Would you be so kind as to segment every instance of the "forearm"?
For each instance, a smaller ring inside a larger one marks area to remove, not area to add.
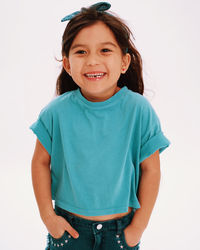
[[[140,183],[138,191],[138,197],[140,204],[141,207],[135,211],[131,224],[133,226],[139,228],[143,230],[146,228],[152,212],[158,193],[159,189],[160,179],[160,170],[143,170],[141,176]]]
[[[55,213],[53,207],[51,195],[51,179],[50,166],[47,165],[32,161],[32,182],[35,195],[39,210],[41,218],[44,222],[51,216]]]

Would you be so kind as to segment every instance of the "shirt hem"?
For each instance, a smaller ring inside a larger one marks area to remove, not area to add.
[[[61,208],[70,212],[75,213],[86,216],[92,216],[109,215],[119,213],[129,212],[128,211],[128,207],[133,207],[135,210],[141,207],[138,207],[138,205],[134,206],[130,204],[125,206],[117,207],[113,208],[95,209],[87,209],[87,210],[82,208],[78,208],[68,204],[62,202],[57,200],[56,202],[55,200],[55,205]]]

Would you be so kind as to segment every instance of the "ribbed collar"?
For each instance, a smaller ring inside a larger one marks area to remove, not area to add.
[[[123,86],[119,91],[109,98],[107,100],[98,102],[93,102],[86,99],[82,94],[79,87],[75,92],[74,92],[77,98],[88,107],[93,108],[102,108],[110,106],[114,104],[115,104],[121,100],[123,96],[128,90],[127,86]]]

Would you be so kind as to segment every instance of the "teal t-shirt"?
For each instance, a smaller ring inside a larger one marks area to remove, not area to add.
[[[100,102],[92,102],[87,100],[81,93],[80,88],[66,92],[50,101],[40,112],[37,120],[29,127],[36,135],[51,157],[51,184],[52,200],[55,200],[55,205],[72,212],[87,216],[96,216],[127,212],[129,207],[140,208],[140,204],[137,197],[137,194],[141,172],[140,169],[140,163],[152,154],[159,149],[160,153],[170,145],[170,141],[165,136],[162,131],[160,121],[155,111],[146,97],[129,89],[125,86],[107,100]]]

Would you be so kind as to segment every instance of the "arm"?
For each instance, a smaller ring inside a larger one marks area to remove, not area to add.
[[[141,165],[142,173],[138,191],[138,197],[141,207],[135,211],[134,215],[130,224],[124,229],[126,240],[129,246],[133,247],[134,246],[139,242],[145,229],[146,228],[155,203],[159,188],[160,180],[160,165],[159,152],[158,150],[153,154],[151,155],[142,162]]]
[[[141,165],[142,173],[139,188],[138,198],[140,203],[141,207],[135,211],[135,213],[131,222],[131,226],[139,228],[142,230],[146,230],[144,229],[146,228],[156,200],[158,193],[160,181],[160,167],[159,150],[156,151],[156,152],[149,157],[144,160],[140,165]]]
[[[51,196],[51,185],[50,164],[50,156],[38,139],[37,138],[35,149],[32,160],[31,164],[32,166],[32,181],[34,192],[39,210],[41,218],[44,222],[49,217],[54,214],[55,214],[53,207]]]
[[[41,218],[46,226],[50,234],[56,238],[60,238],[64,233],[65,229],[75,238],[77,238],[77,231],[61,216],[57,216],[53,208],[51,193],[51,179],[50,160],[51,160],[50,156],[38,139],[37,138],[34,154],[32,160],[32,181],[35,195],[39,210]]]

